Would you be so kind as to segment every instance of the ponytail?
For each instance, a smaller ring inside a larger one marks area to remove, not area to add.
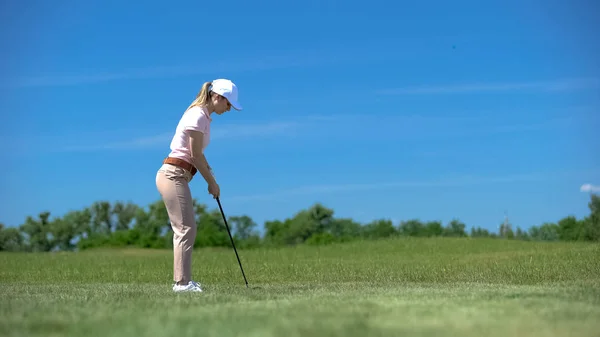
[[[194,100],[190,105],[188,108],[189,109],[195,106],[199,106],[204,105],[208,102],[209,94],[209,89],[212,84],[212,82],[205,82]]]

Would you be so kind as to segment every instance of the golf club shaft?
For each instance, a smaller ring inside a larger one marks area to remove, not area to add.
[[[235,246],[234,241],[229,228],[225,215],[220,202],[219,198],[216,198],[218,205],[224,221],[226,227],[231,241],[232,246],[235,252],[236,257],[242,273],[246,286],[247,287],[248,287],[248,283],[241,263],[237,250]]]

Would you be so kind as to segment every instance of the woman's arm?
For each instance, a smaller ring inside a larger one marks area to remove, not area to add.
[[[206,159],[203,152],[203,133],[199,131],[189,130],[190,138],[190,144],[191,154],[192,160],[194,165],[204,178],[209,186],[212,185],[216,185],[216,181],[214,177],[210,172],[210,168]]]

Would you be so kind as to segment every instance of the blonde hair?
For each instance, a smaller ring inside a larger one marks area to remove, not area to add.
[[[188,110],[191,108],[195,106],[200,106],[205,105],[208,103],[209,93],[210,93],[209,89],[212,84],[212,82],[205,82],[194,100],[189,106],[186,110]]]

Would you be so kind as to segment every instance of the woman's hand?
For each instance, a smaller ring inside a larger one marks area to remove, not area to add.
[[[210,183],[208,186],[208,190],[209,194],[213,195],[214,199],[219,198],[220,194],[220,189],[219,185],[215,182],[214,183]]]

